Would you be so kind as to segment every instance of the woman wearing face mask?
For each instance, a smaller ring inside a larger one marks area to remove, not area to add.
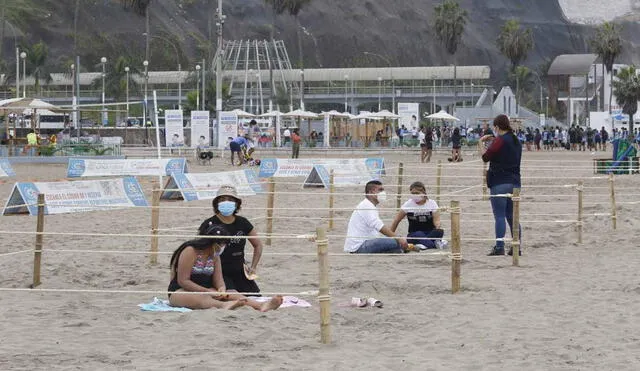
[[[238,197],[236,189],[233,185],[222,185],[218,190],[217,194],[212,203],[215,215],[202,223],[199,229],[199,234],[203,234],[210,225],[221,224],[226,228],[231,236],[247,236],[254,250],[250,266],[245,265],[244,251],[247,238],[232,238],[221,257],[222,272],[227,291],[259,293],[259,288],[255,281],[257,268],[263,249],[261,240],[257,238],[257,234],[252,224],[245,218],[236,214],[241,208],[242,200]],[[283,298],[279,297],[280,303]]]
[[[226,292],[220,264],[220,256],[229,242],[229,239],[220,239],[202,238],[184,242],[173,254],[170,262],[171,280],[168,289],[169,293],[169,301],[172,306],[199,309],[217,308],[222,309],[234,309],[246,304],[246,299],[232,300],[226,295],[203,295],[183,294],[183,292]],[[203,234],[207,236],[224,236],[228,234],[225,228],[219,225],[210,225]]]
[[[433,200],[429,199],[426,193],[426,188],[422,182],[415,182],[410,185],[411,198],[402,205],[393,222],[390,229],[395,233],[399,224],[406,216],[409,224],[407,238],[407,242],[422,250],[426,249],[443,248],[444,244],[441,239],[444,233],[441,228],[439,209],[437,203]]]

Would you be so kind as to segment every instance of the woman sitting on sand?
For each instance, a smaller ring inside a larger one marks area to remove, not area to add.
[[[441,228],[439,208],[436,202],[428,198],[426,194],[426,188],[422,182],[415,182],[410,185],[411,198],[402,205],[400,210],[397,214],[390,228],[394,233],[402,220],[406,216],[409,224],[407,242],[422,250],[427,249],[443,248],[444,246],[442,239],[444,233]]]
[[[248,305],[262,312],[278,308],[282,302],[282,297],[278,296],[267,302],[261,303],[249,299],[241,295],[226,291],[222,273],[220,256],[231,241],[227,238],[201,238],[183,243],[173,254],[170,262],[171,272],[171,280],[168,288],[170,305],[178,307],[185,307],[193,309],[207,309],[211,308],[226,309],[235,309],[241,306]],[[229,232],[221,225],[212,225],[206,229],[204,236],[228,236]],[[204,295],[186,294],[183,292],[211,292],[213,295]],[[216,293],[226,293],[221,295]]]
[[[199,234],[204,235],[209,226],[218,224],[224,226],[231,236],[236,236],[240,238],[232,238],[220,257],[222,268],[222,273],[225,286],[229,292],[233,291],[243,293],[259,293],[260,289],[255,281],[257,277],[257,267],[262,254],[262,244],[252,224],[245,218],[237,214],[241,207],[242,201],[237,194],[236,188],[231,185],[221,185],[212,203],[215,215],[203,222],[199,228]],[[250,265],[245,265],[245,255],[244,251],[247,237],[253,248],[253,255]],[[282,297],[274,297],[270,303],[275,310],[282,302]],[[251,306],[262,311],[264,303],[260,303],[248,300],[247,305]],[[231,295],[231,298],[244,298],[244,296]]]

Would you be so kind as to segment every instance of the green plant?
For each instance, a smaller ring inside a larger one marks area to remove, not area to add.
[[[113,148],[111,147],[96,146],[98,147],[93,146],[95,147],[91,147],[90,150],[95,156],[103,156],[107,154],[109,152],[113,152]]]

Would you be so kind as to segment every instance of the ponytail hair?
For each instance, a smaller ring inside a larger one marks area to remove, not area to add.
[[[502,114],[497,116],[496,116],[494,120],[493,121],[493,125],[503,131],[505,131],[510,134],[511,134],[513,140],[516,145],[520,145],[520,141],[519,140],[515,134],[512,127],[511,126],[509,118],[506,115]]]

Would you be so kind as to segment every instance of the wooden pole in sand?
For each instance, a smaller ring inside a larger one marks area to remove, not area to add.
[[[45,216],[45,194],[38,194],[37,203],[37,226],[36,228],[37,232],[35,242],[35,246],[33,268],[33,280],[31,288],[35,288],[41,284],[41,260],[43,245],[44,216]]]
[[[152,192],[151,224],[151,247],[150,264],[157,264],[158,260],[158,249],[159,243],[158,232],[159,226],[160,210],[159,206],[160,202],[161,190],[155,187]]]
[[[442,161],[438,160],[437,166],[436,183],[436,203],[440,205],[440,193],[441,185],[442,165]]]
[[[324,228],[319,227],[316,229],[319,270],[319,289],[318,298],[320,305],[320,321],[321,343],[324,344],[328,344],[331,342],[330,321],[330,303],[329,280],[328,244],[326,233]]]
[[[583,227],[582,223],[583,217],[583,181],[579,181],[577,189],[578,193],[578,215],[577,219],[578,239],[578,243],[581,244],[583,240],[582,237]]]
[[[273,231],[273,216],[275,189],[275,181],[273,177],[268,179],[268,187],[267,210],[267,218],[266,223],[267,221],[266,231],[267,235],[266,244],[267,246],[271,246],[272,242],[272,238],[271,238]]]
[[[398,171],[397,192],[397,197],[396,208],[399,209],[401,205],[402,186],[403,180],[403,164],[401,161],[399,164]]]
[[[452,294],[459,292],[460,288],[461,260],[461,248],[460,243],[461,239],[460,232],[460,206],[459,201],[451,201],[450,205],[451,227],[451,257],[452,261],[451,272],[451,276]]]
[[[609,175],[610,192],[611,204],[611,214],[612,226],[615,231],[617,228],[617,210],[615,196],[614,180],[614,176],[611,172]]]
[[[513,210],[512,238],[512,266],[519,266],[520,250],[520,220],[519,222],[520,214],[520,188],[514,188],[512,196]]]
[[[329,230],[332,230],[334,225],[334,212],[333,208],[334,204],[334,194],[335,190],[334,179],[334,171],[332,168],[330,171],[330,186],[329,191],[330,189],[329,200],[329,222],[328,226]]]

